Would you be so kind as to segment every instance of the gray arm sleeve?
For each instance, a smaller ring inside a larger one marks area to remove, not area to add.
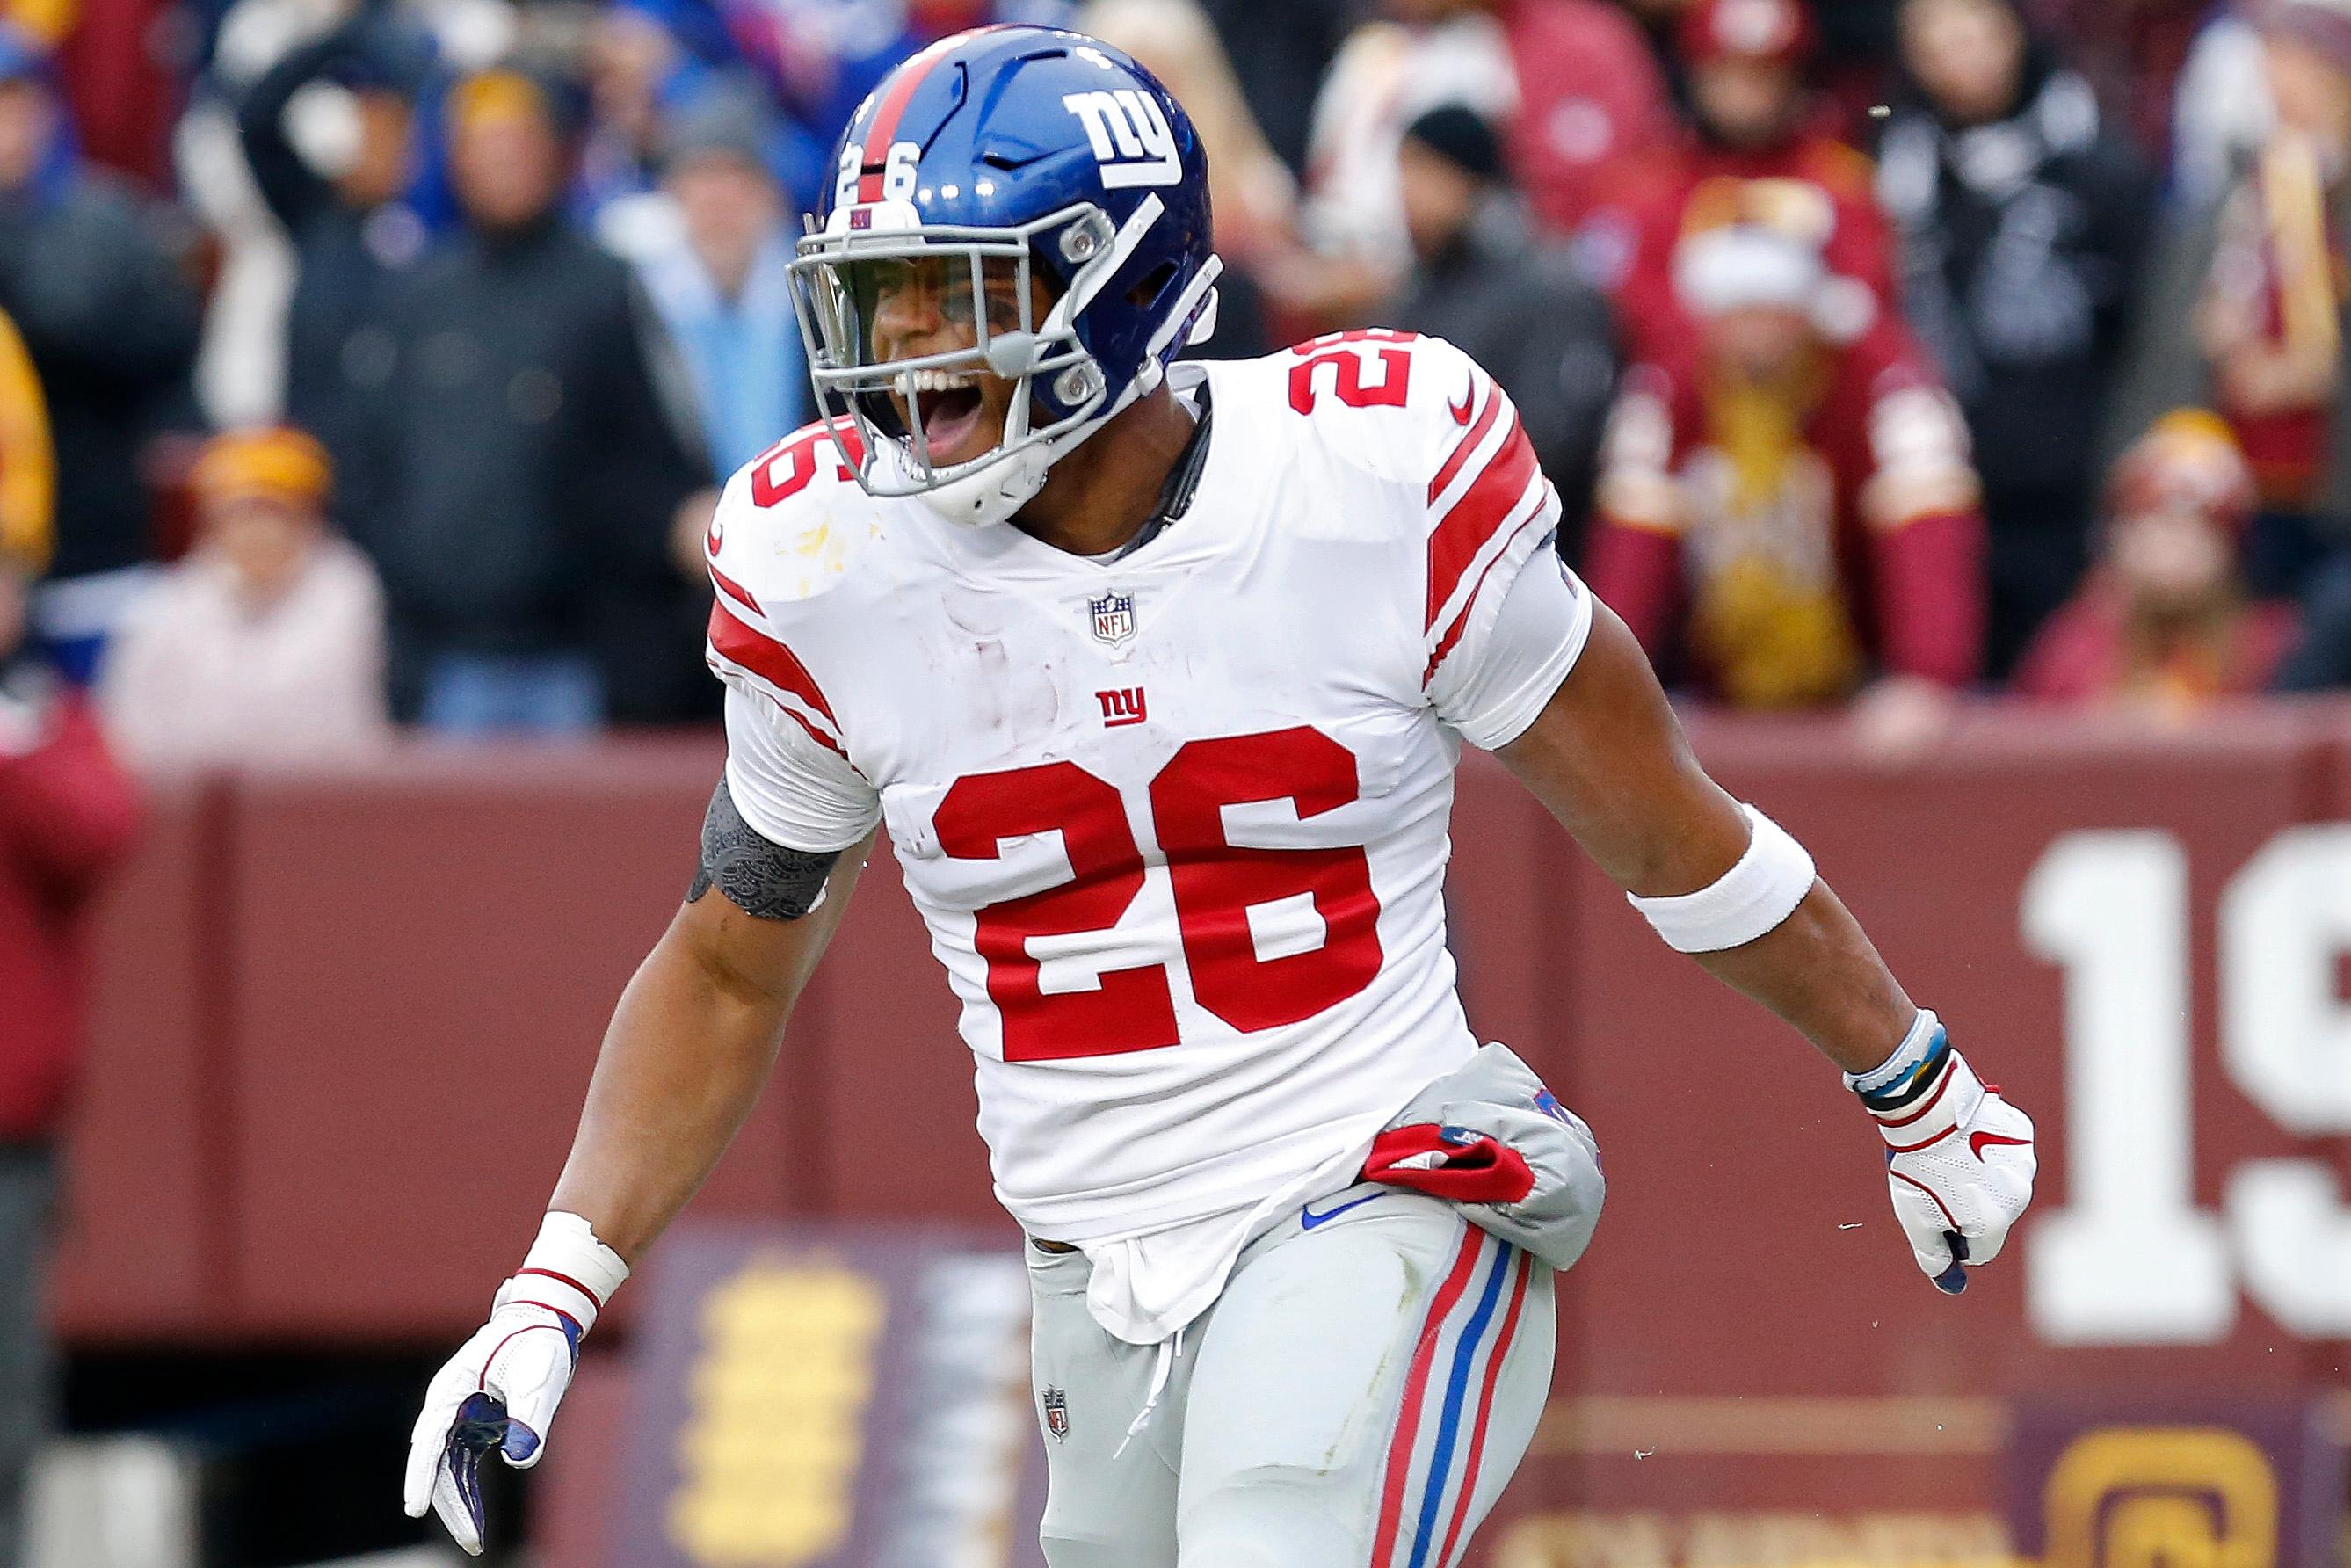
[[[699,862],[685,902],[696,903],[715,887],[745,913],[761,919],[792,921],[811,913],[823,902],[828,879],[841,852],[806,852],[780,846],[761,835],[742,818],[723,775],[712,798],[701,831]]]

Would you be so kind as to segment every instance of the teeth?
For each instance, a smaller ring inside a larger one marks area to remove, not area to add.
[[[967,388],[977,384],[977,377],[975,372],[927,369],[904,372],[897,378],[902,392],[936,392]]]

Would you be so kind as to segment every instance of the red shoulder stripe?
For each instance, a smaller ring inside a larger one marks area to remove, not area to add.
[[[1427,503],[1434,505],[1474,451],[1484,439],[1493,423],[1502,400],[1497,395],[1489,397],[1482,411],[1461,441],[1451,450],[1427,488]],[[1473,382],[1472,395],[1477,390]]]
[[[1432,531],[1428,545],[1428,568],[1425,630],[1435,631],[1442,610],[1481,550],[1498,534],[1522,500],[1540,470],[1533,450],[1514,413],[1509,433],[1499,449]]]
[[[840,723],[805,665],[781,643],[752,628],[730,612],[723,600],[714,602],[708,634],[712,647],[720,654],[745,668],[808,706],[837,731]],[[846,751],[836,738],[823,732],[789,705],[778,705],[815,739],[846,759]]]
[[[764,613],[755,598],[746,590],[718,570],[715,564],[710,564],[708,570],[716,590],[756,613]]]
[[[1482,591],[1485,579],[1508,552],[1510,547],[1506,545],[1503,550],[1496,551],[1480,571],[1479,580],[1461,609],[1448,625],[1433,652],[1424,671],[1424,688],[1466,632],[1470,619],[1469,611]],[[1540,507],[1519,525],[1520,531],[1535,523],[1543,514]]]

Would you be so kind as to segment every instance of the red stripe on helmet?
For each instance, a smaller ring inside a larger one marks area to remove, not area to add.
[[[973,38],[1003,26],[1000,23],[943,37],[909,58],[890,79],[862,143],[858,199],[862,204],[882,200],[887,156],[907,104],[937,59]]]

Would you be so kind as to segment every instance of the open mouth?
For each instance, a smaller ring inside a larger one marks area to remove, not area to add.
[[[921,429],[931,464],[942,466],[966,461],[981,454],[970,449],[978,438],[984,402],[977,373],[917,371],[901,377],[901,393],[910,398],[915,422]]]

